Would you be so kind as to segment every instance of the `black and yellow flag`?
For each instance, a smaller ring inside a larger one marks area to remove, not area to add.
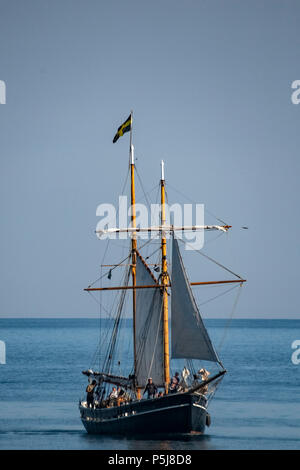
[[[123,134],[131,130],[132,121],[132,117],[131,114],[130,114],[126,121],[118,128],[118,130],[113,139],[113,143],[115,143],[119,138],[119,137],[123,136]]]

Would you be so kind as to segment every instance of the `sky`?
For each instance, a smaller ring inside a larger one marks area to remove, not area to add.
[[[300,106],[291,103],[292,82],[300,79],[299,59],[300,43],[299,29],[300,5],[298,1],[260,0],[129,1],[69,0],[0,0],[0,79],[6,83],[6,104],[0,104],[0,188],[1,220],[0,243],[0,317],[97,317],[99,307],[82,289],[99,276],[106,244],[95,237],[97,206],[101,203],[117,203],[128,169],[129,134],[112,144],[114,133],[132,109],[134,113],[133,136],[138,171],[146,193],[160,182],[160,160],[164,158],[168,197],[174,202],[186,202],[172,188],[176,189],[232,226],[230,233],[204,244],[203,251],[247,279],[234,314],[240,318],[299,318],[299,182]],[[202,258],[188,255],[190,280],[212,280]],[[221,317],[231,314],[229,304],[221,299],[210,311],[212,316]],[[204,299],[211,293],[197,289],[197,299]],[[113,251],[109,262],[119,261]]]

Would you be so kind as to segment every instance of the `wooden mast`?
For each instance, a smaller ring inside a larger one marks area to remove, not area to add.
[[[162,263],[162,271],[161,282],[163,286],[163,329],[164,363],[164,378],[165,392],[167,395],[170,381],[169,348],[168,308],[168,291],[167,287],[169,284],[169,279],[167,267],[167,257],[166,238],[165,231],[161,231],[161,241]],[[164,226],[166,222],[165,205],[165,190],[164,167],[164,163],[162,160],[161,165],[161,225]]]
[[[136,348],[136,288],[135,290],[136,282],[136,255],[137,245],[136,234],[134,233],[132,234],[131,249],[131,263],[132,281],[133,291],[132,295],[133,315],[133,330],[134,362],[134,375],[136,376],[137,365]],[[134,149],[132,143],[133,112],[131,110],[131,119],[130,142],[130,148],[129,152],[130,156],[131,185],[131,226],[136,229],[136,220],[135,197],[135,182],[134,175],[135,177],[134,166]],[[137,391],[139,399],[139,391]]]

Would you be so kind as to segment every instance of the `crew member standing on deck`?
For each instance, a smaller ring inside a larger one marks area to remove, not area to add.
[[[89,407],[93,407],[94,403],[94,390],[96,386],[97,383],[96,380],[93,380],[91,384],[88,385],[86,389],[87,395],[87,406]]]
[[[153,382],[151,377],[150,379],[149,377],[148,382],[145,388],[143,395],[147,392],[148,394],[147,398],[150,399],[150,398],[154,398],[157,392],[157,388]]]
[[[172,377],[171,382],[169,389],[170,393],[176,393],[178,391],[179,385],[179,374],[180,373],[176,372],[174,377]]]
[[[198,371],[199,375],[200,374],[202,381],[203,382],[205,382],[208,378],[210,374],[210,372],[204,368],[203,368]],[[208,392],[208,385],[201,387],[201,391],[204,395],[205,394]]]

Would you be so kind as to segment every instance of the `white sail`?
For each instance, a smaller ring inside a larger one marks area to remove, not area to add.
[[[136,354],[137,358],[136,379],[138,387],[146,387],[147,380],[150,376],[156,386],[163,386],[164,382],[163,359],[163,333],[162,310],[162,297],[160,289],[138,289],[136,292]],[[150,271],[139,256],[137,256],[136,271],[136,281],[137,285],[150,285],[156,282]]]
[[[173,236],[172,253],[172,269],[171,288],[172,292],[171,303],[172,350],[172,358],[181,358],[200,359],[220,363],[219,359],[210,339],[201,317],[190,286],[185,270],[179,249],[178,242]]]

